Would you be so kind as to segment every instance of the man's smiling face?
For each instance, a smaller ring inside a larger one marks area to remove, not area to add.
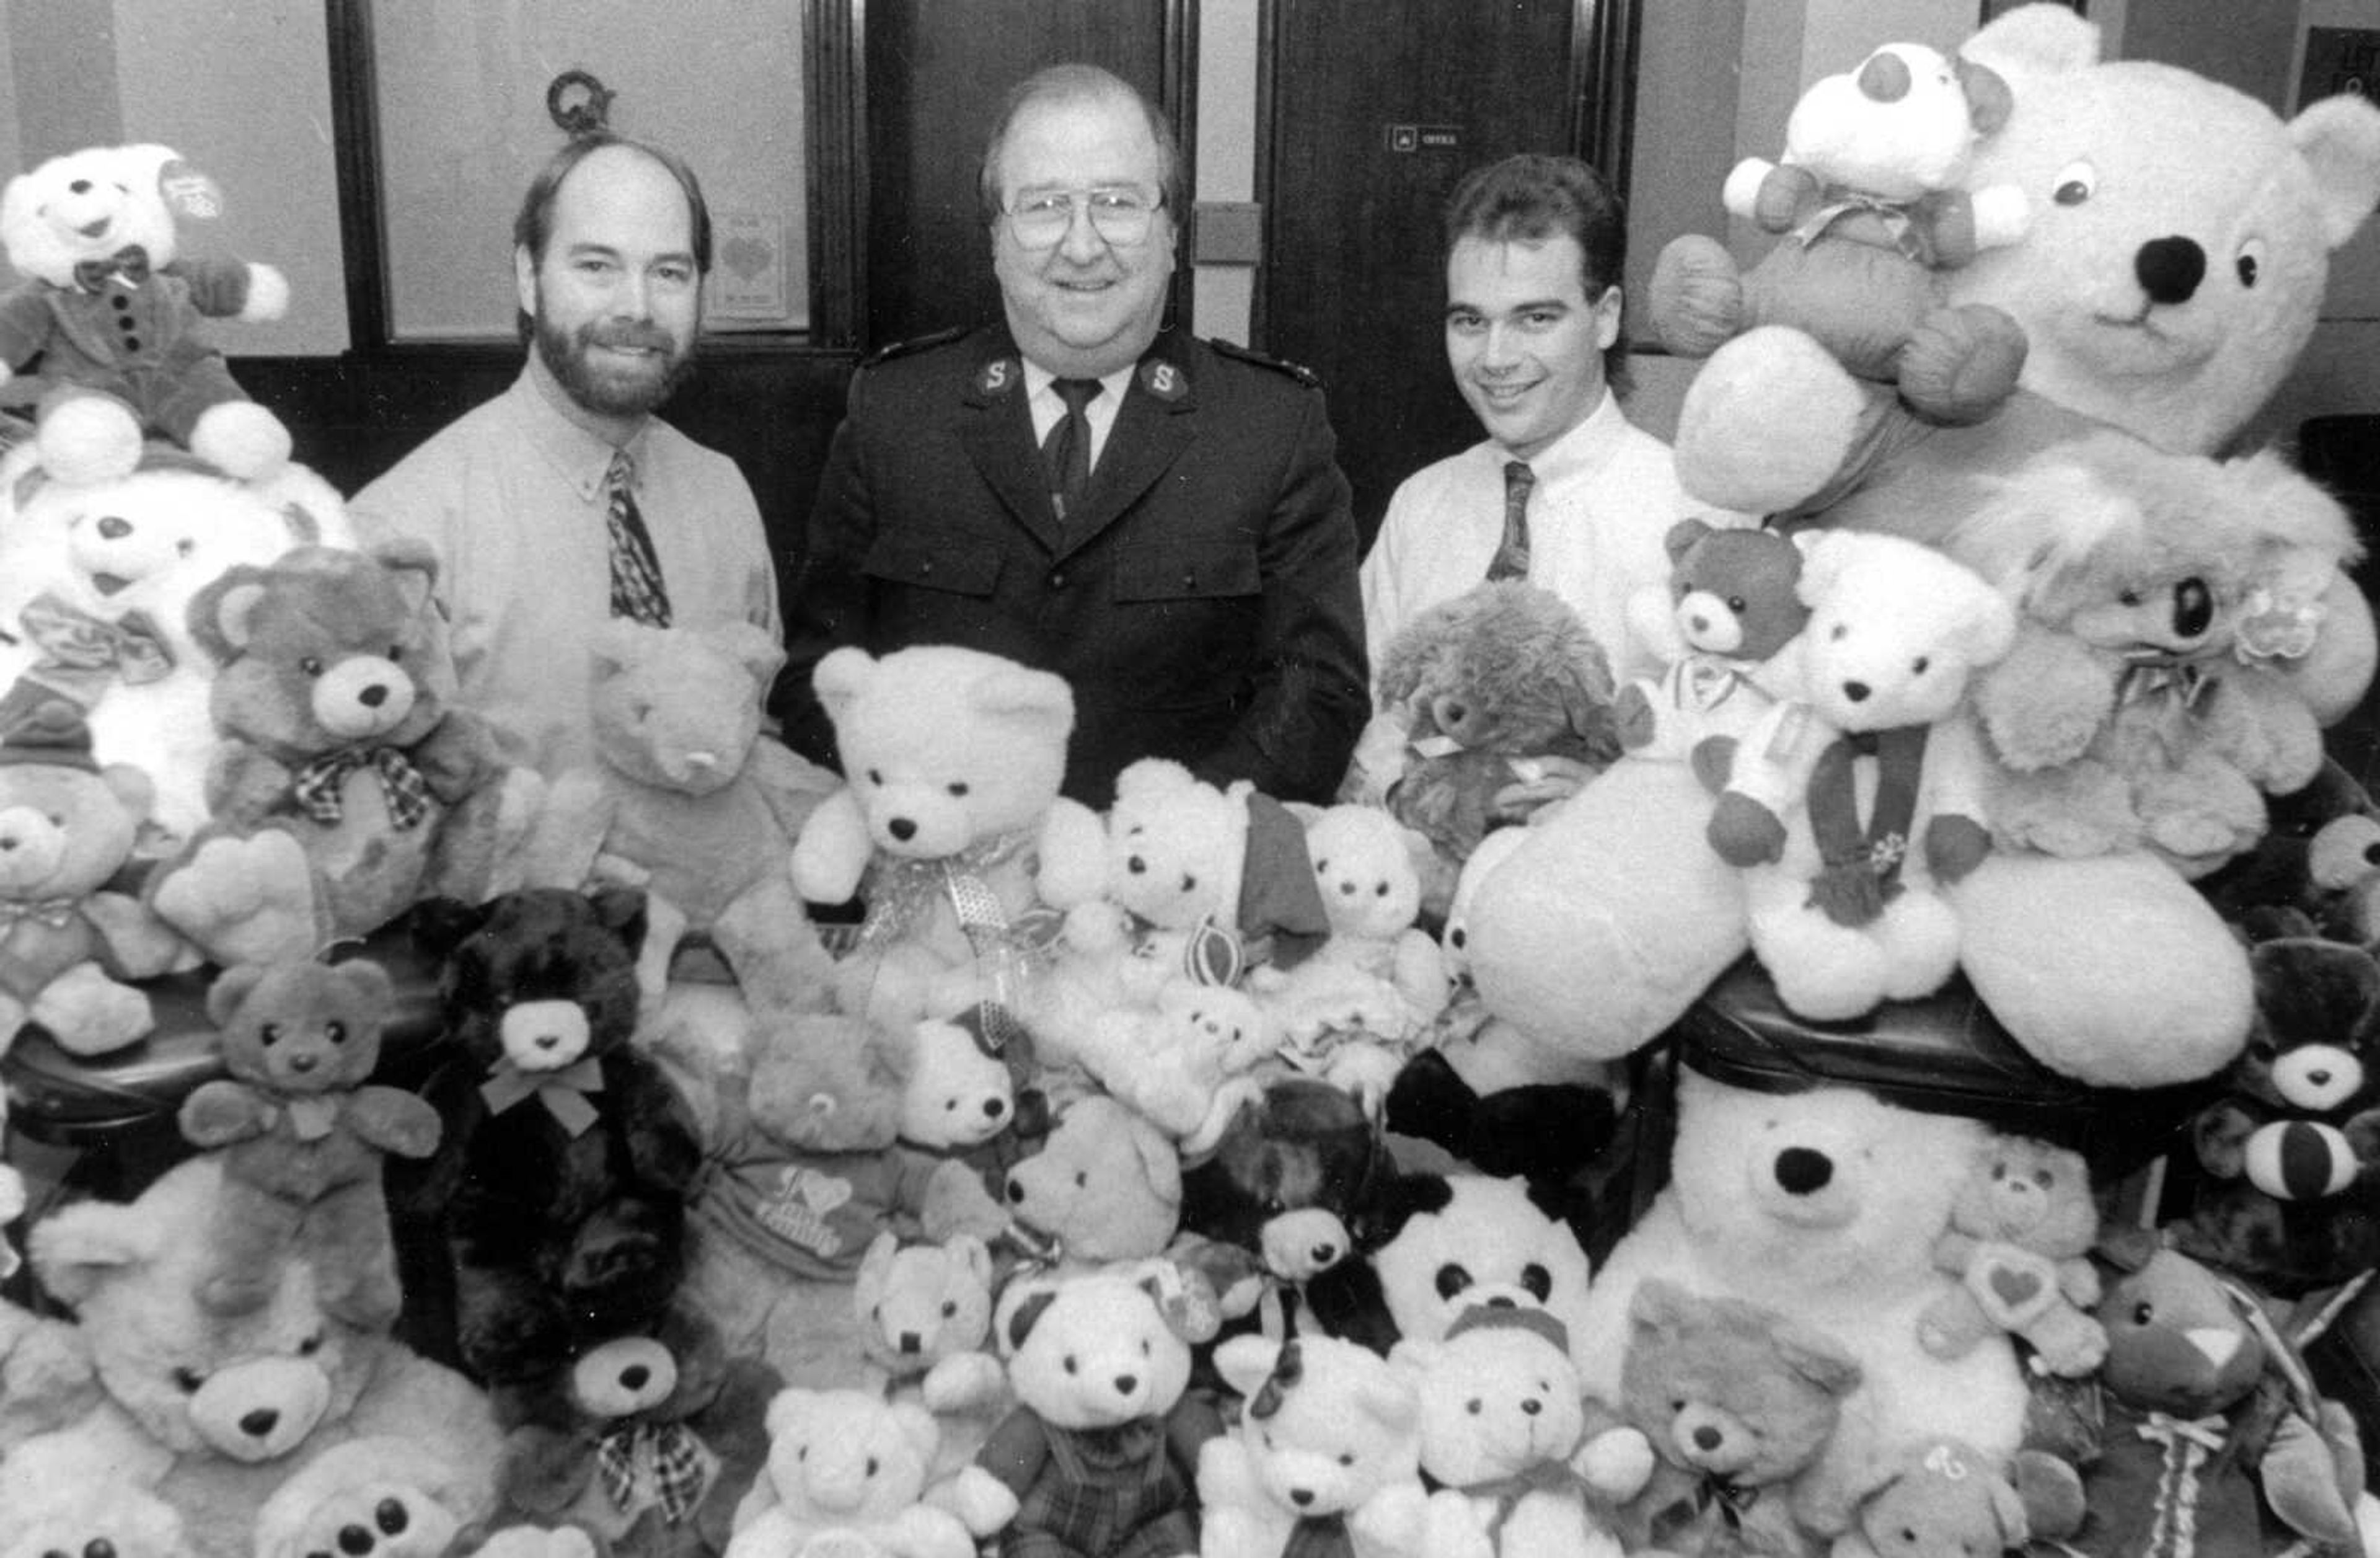
[[[1621,298],[1617,286],[1605,286],[1592,301],[1586,297],[1582,249],[1572,236],[1558,233],[1542,239],[1488,239],[1469,235],[1456,241],[1448,260],[1447,353],[1458,387],[1490,437],[1515,457],[1530,459],[1593,413],[1604,391],[1603,353],[1617,339]]]

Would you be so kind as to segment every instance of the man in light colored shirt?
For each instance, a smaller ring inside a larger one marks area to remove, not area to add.
[[[1416,472],[1399,486],[1360,573],[1368,644],[1375,657],[1418,614],[1493,577],[1525,579],[1560,596],[1578,611],[1621,679],[1663,670],[1658,646],[1638,642],[1627,627],[1629,596],[1669,577],[1665,534],[1691,507],[1675,477],[1669,446],[1627,421],[1609,385],[1625,362],[1621,338],[1625,228],[1621,207],[1595,169],[1573,158],[1523,153],[1473,171],[1457,188],[1447,205],[1447,353],[1456,383],[1488,435],[1483,443]],[[1399,746],[1396,711],[1381,711],[1358,756],[1373,788],[1385,787]],[[1505,792],[1512,814],[1572,791],[1585,775],[1561,759],[1547,758],[1544,780]]]
[[[565,146],[531,184],[515,227],[516,275],[528,361],[513,386],[440,432],[355,497],[352,507],[364,536],[406,532],[430,541],[443,561],[438,593],[450,622],[463,701],[496,722],[518,758],[551,776],[590,761],[587,672],[594,637],[613,615],[689,627],[740,620],[780,632],[775,578],[759,511],[745,479],[730,458],[697,444],[652,414],[691,371],[702,279],[710,266],[710,224],[698,182],[684,163],[660,149],[600,134]]]

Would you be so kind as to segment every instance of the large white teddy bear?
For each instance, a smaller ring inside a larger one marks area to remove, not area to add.
[[[1978,32],[1961,52],[2005,79],[2015,104],[2005,125],[1976,146],[1968,186],[2017,185],[2034,215],[2024,241],[1984,252],[1945,279],[1950,299],[2004,308],[2030,338],[2022,387],[1997,417],[1975,427],[1937,427],[1907,416],[1881,386],[1862,385],[1798,331],[1765,328],[1730,341],[1699,371],[1682,413],[1676,451],[1682,481],[1718,506],[1806,514],[1832,527],[1887,529],[1937,542],[1960,531],[2003,475],[2050,446],[2109,426],[2178,452],[2212,453],[2246,423],[2295,361],[2317,318],[2331,254],[2355,232],[2380,199],[2380,110],[2351,97],[2314,103],[2288,123],[2240,92],[2171,66],[2097,60],[2098,31],[2059,5],[2021,6]],[[1523,1028],[1606,1059],[1633,1050],[1666,1029],[1741,952],[1739,889],[1725,870],[1693,855],[1706,801],[1682,765],[1621,764],[1547,821],[1481,893],[1470,915],[1474,975],[1489,1008]],[[2000,1023],[2049,1067],[2097,1085],[2157,1086],[2211,1074],[2244,1043],[2252,1004],[2245,960],[2217,917],[2165,862],[2140,851],[2065,861],[1999,851],[1958,888],[1964,968]],[[2323,639],[2294,673],[2319,715],[2333,720],[2358,702],[2373,671],[2372,614],[2344,575],[2330,589]]]
[[[1633,1295],[1646,1277],[1665,1277],[1695,1293],[1755,1302],[1832,1336],[1860,1363],[1864,1383],[1844,1400],[1841,1421],[1813,1477],[1813,1509],[1840,1515],[1864,1466],[1930,1437],[1961,1438],[1993,1457],[2014,1451],[2023,1424],[2027,1392],[2012,1349],[1999,1334],[1956,1361],[1931,1357],[1918,1343],[1918,1317],[1956,1285],[1932,1263],[1973,1152],[1988,1133],[1980,1122],[1896,1108],[1852,1088],[1826,1087],[1793,1095],[1754,1092],[1713,1080],[1688,1066],[1681,1069],[1671,1181],[1597,1272],[1572,1332],[1585,1389],[1604,1401],[1618,1401]]]

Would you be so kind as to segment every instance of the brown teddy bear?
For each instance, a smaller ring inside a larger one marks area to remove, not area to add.
[[[2098,1284],[2088,1256],[2099,1230],[2086,1164],[2079,1153],[2033,1138],[2003,1135],[1985,1141],[1935,1249],[1935,1265],[1961,1280],[1961,1287],[1937,1298],[1919,1318],[1919,1341],[1934,1357],[1961,1357],[1997,1330],[2022,1337],[2033,1349],[2032,1367],[2036,1372],[2072,1377],[2089,1373],[2105,1355],[2106,1333],[2086,1312],[2098,1298]]]
[[[406,537],[367,553],[300,546],[271,565],[233,566],[197,597],[190,611],[197,639],[220,664],[210,702],[222,742],[208,779],[208,801],[218,826],[157,873],[151,891],[155,908],[212,957],[226,964],[305,958],[332,940],[366,935],[428,895],[482,901],[525,834],[540,785],[500,758],[494,729],[474,712],[454,706],[456,683],[431,595],[438,566],[427,544]]]
[[[403,1306],[382,1181],[382,1153],[426,1159],[436,1149],[442,1126],[434,1108],[409,1091],[368,1082],[379,1061],[382,1031],[394,998],[393,981],[378,963],[356,960],[334,966],[312,962],[239,966],[220,975],[206,1000],[231,1077],[200,1084],[182,1103],[178,1120],[184,1138],[201,1149],[224,1149],[225,1188],[213,1212],[214,1272],[201,1280],[201,1297],[210,1307],[232,1310],[261,1305],[280,1252],[294,1242],[313,1260],[325,1312],[361,1328],[385,1328]]]

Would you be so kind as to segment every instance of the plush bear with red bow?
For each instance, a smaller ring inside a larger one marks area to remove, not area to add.
[[[181,257],[176,217],[212,217],[220,211],[220,191],[165,145],[80,148],[11,178],[0,200],[0,247],[27,281],[0,298],[0,382],[38,360],[44,464],[75,481],[128,473],[138,459],[143,428],[155,430],[237,478],[257,477],[288,458],[292,439],[276,416],[246,397],[200,325],[204,316],[269,322],[285,310],[289,289],[282,274],[267,265]]]

